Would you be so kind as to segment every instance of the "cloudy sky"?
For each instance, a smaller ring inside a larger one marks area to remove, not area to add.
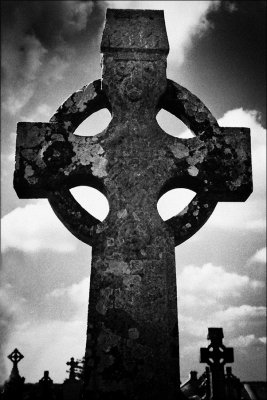
[[[20,371],[29,383],[39,380],[47,369],[55,382],[61,382],[66,376],[66,362],[70,357],[81,358],[84,352],[91,253],[90,247],[80,242],[66,230],[53,213],[46,200],[19,200],[12,186],[14,163],[16,123],[20,121],[48,121],[58,107],[69,95],[86,84],[101,77],[99,50],[106,8],[141,8],[164,9],[170,48],[167,73],[169,78],[184,86],[200,98],[212,112],[221,126],[242,126],[251,128],[252,141],[254,192],[245,203],[220,203],[207,223],[197,234],[176,249],[180,339],[181,379],[185,380],[192,369],[202,372],[205,366],[199,363],[199,347],[207,345],[207,329],[211,326],[224,327],[225,344],[235,348],[235,361],[232,371],[243,380],[265,380],[265,351],[266,345],[265,320],[265,275],[266,253],[265,226],[265,160],[266,132],[265,95],[266,87],[265,22],[266,2],[262,1],[163,1],[2,1],[2,67],[1,71],[2,85],[1,232],[2,259],[0,300],[1,304],[0,328],[1,344],[0,375],[2,382],[8,375],[12,363],[5,357],[16,347],[26,356],[20,364]],[[93,189],[77,188],[73,192],[77,199],[98,218],[104,219],[108,211],[107,199]],[[167,219],[188,202],[194,193],[176,190],[159,200],[158,209],[163,219]],[[76,131],[80,134],[93,135],[105,128],[110,120],[108,111],[104,110],[87,119]],[[157,122],[171,135],[181,135],[185,130],[185,125],[166,112],[160,111]]]

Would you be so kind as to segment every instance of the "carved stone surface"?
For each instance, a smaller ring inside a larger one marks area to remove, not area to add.
[[[123,55],[118,53],[132,52],[133,54],[133,58],[140,57],[140,53],[144,53],[143,57],[151,58],[151,53],[159,53],[168,54],[169,50],[168,40],[165,25],[163,11],[139,10],[119,10],[107,9],[106,21],[102,39],[101,48],[102,53],[116,53],[116,57],[124,57]],[[146,56],[147,52],[150,55]]]
[[[16,163],[14,186],[20,198],[46,197],[62,222],[75,236],[92,246],[92,259],[85,369],[84,398],[127,400],[177,399],[179,384],[179,361],[176,281],[174,247],[191,237],[208,219],[218,201],[244,201],[252,191],[249,128],[221,128],[204,104],[186,89],[166,78],[166,59],[169,48],[164,24],[163,11],[108,10],[102,44],[103,58],[103,79],[92,83],[72,95],[59,109],[49,123],[18,123]],[[102,223],[85,211],[73,198],[69,189],[78,185],[89,185],[103,192],[109,201],[110,212]],[[157,201],[162,194],[175,187],[185,187],[196,191],[196,196],[181,213],[167,221],[163,222],[157,211]],[[93,137],[80,137],[73,134],[77,126],[92,113],[106,107],[112,112],[112,119],[107,129]],[[181,139],[169,136],[157,124],[156,115],[162,107],[181,119],[196,135],[193,139]]]

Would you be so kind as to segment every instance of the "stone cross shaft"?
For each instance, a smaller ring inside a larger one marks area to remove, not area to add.
[[[179,384],[179,366],[175,247],[193,235],[208,219],[218,201],[244,201],[252,191],[249,128],[221,128],[205,105],[189,91],[166,78],[166,62],[169,46],[162,11],[136,10],[108,10],[101,46],[103,71],[102,80],[95,81],[76,92],[62,105],[48,123],[18,122],[17,135],[16,168],[13,185],[20,198],[47,198],[59,219],[79,239],[92,246],[92,256],[87,338],[85,361],[85,379],[84,398],[127,400],[177,399]],[[70,187],[88,185],[101,191],[108,198],[110,209],[108,216],[102,223],[85,211],[70,194]],[[178,186],[196,191],[196,196],[181,213],[164,222],[157,212],[157,200],[167,191]],[[182,139],[170,136],[161,129],[156,120],[156,114],[163,108],[179,118],[196,134],[192,139]],[[75,136],[75,130],[83,120],[102,108],[107,108],[113,117],[107,129],[92,137]]]

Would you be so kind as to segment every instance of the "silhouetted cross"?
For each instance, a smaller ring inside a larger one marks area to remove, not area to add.
[[[9,355],[8,354],[8,358],[12,361],[14,365],[17,365],[24,357],[18,350],[16,347],[13,352]]]
[[[24,378],[21,378],[19,372],[18,368],[18,364],[24,357],[19,351],[16,347],[10,355],[8,355],[8,358],[12,361],[13,365],[10,376],[10,380],[17,381],[20,383],[24,382]]]
[[[222,328],[208,328],[208,338],[211,342],[207,348],[200,348],[200,363],[206,363],[210,366],[211,370],[212,380],[212,394],[211,398],[215,400],[227,400],[225,395],[226,391],[224,368],[225,363],[231,363],[234,361],[234,357],[233,348],[226,348],[222,341],[223,337],[223,332]]]
[[[85,369],[86,392],[98,399],[107,394],[116,395],[116,399],[176,399],[179,384],[178,331],[175,262],[174,247],[193,235],[208,219],[218,201],[244,201],[252,191],[249,128],[221,128],[210,112],[200,100],[186,89],[166,78],[166,59],[169,49],[164,20],[163,12],[143,10],[108,10],[101,48],[103,55],[103,77],[73,94],[59,109],[48,123],[18,122],[16,164],[14,184],[19,198],[47,198],[56,214],[66,227],[78,238],[92,246],[92,259]],[[107,196],[110,208],[107,218],[101,223],[81,207],[70,193],[70,188],[80,185],[92,186]],[[196,191],[196,196],[182,212],[164,223],[157,212],[157,202],[161,195],[174,187],[185,187]],[[93,137],[81,137],[74,134],[76,128],[89,116],[102,108],[108,108],[113,117],[107,129]],[[192,139],[182,139],[168,135],[157,125],[156,114],[163,108],[179,118],[196,134]]]
[[[226,348],[222,341],[223,337],[223,333],[222,328],[209,328],[208,340],[212,341],[207,348],[201,348],[200,362],[206,363],[212,367],[217,366],[223,366],[227,363],[231,363],[234,361],[233,352],[233,348]]]
[[[75,359],[72,356],[70,360],[66,363],[69,367],[70,365],[69,376],[69,380],[75,380],[75,371],[78,366],[78,362],[73,360]]]

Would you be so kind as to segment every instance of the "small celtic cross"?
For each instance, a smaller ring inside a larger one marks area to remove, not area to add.
[[[9,355],[7,357],[12,361],[13,365],[10,376],[10,380],[19,382],[19,383],[24,381],[24,378],[21,378],[19,374],[18,365],[18,364],[24,357],[19,351],[16,347],[13,352]]]
[[[200,348],[200,363],[206,363],[212,367],[216,367],[225,365],[226,363],[230,363],[234,362],[233,348],[226,348],[222,341],[223,337],[223,332],[222,328],[209,328],[208,340],[212,341],[207,348]]]
[[[226,388],[225,381],[224,365],[227,363],[231,363],[234,362],[234,355],[233,348],[226,348],[222,341],[223,337],[223,328],[208,328],[208,335],[207,339],[211,341],[211,342],[207,348],[200,348],[200,363],[206,363],[210,366],[212,378],[212,383],[211,387],[212,391],[212,399],[219,400],[227,400],[225,396],[225,392]]]
[[[12,361],[14,365],[17,365],[24,357],[19,351],[16,347],[13,352],[9,355],[8,354],[8,358]]]

